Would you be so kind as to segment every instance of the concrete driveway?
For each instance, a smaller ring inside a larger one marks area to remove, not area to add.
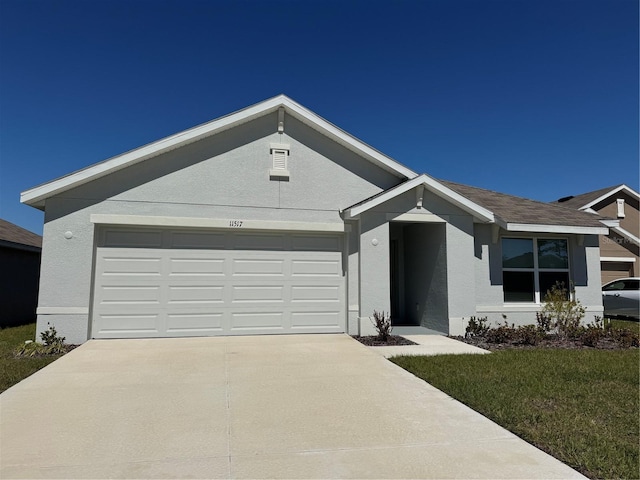
[[[297,335],[207,338],[91,341],[0,395],[0,478],[520,478],[584,478],[571,469],[391,363],[346,335]]]

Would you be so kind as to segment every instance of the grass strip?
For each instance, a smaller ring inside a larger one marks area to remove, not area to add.
[[[49,364],[62,355],[55,355],[43,357],[27,357],[15,358],[15,350],[27,340],[34,340],[36,327],[35,323],[16,327],[0,329],[0,393]]]
[[[639,369],[640,353],[638,349],[622,350],[579,350],[549,349],[499,351],[488,355],[448,355],[428,357],[401,356],[390,360],[572,467],[590,478],[638,478],[640,473]]]

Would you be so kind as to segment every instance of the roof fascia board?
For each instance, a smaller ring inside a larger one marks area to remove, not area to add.
[[[608,234],[609,230],[607,227],[590,227],[580,226],[558,225],[530,224],[508,223],[507,222],[505,230],[509,231],[518,232],[545,233],[577,234],[585,234],[604,235]]]
[[[632,234],[626,230],[620,227],[613,227],[612,230],[635,243],[636,245],[640,245],[640,238]]]
[[[362,204],[351,208],[346,211],[347,218],[353,218],[420,185],[424,185],[426,189],[450,202],[483,221],[488,223],[492,223],[496,220],[493,213],[441,184],[427,175],[423,174],[417,177],[392,188],[383,194],[370,200]]]
[[[417,173],[382,153],[326,120],[308,109],[286,97],[283,103],[287,111],[290,115],[324,134],[338,143],[363,156],[394,175],[411,179],[417,177]]]
[[[248,122],[259,116],[275,111],[282,102],[282,97],[275,97],[259,104],[248,107],[244,109],[143,146],[88,167],[21,193],[21,202],[34,206],[46,198],[66,190],[80,185],[174,149],[220,132],[239,124]]]
[[[640,199],[640,194],[624,184],[623,184],[607,193],[579,208],[582,210],[591,209],[591,207],[597,204],[611,196],[623,190],[635,198]]]
[[[335,141],[364,156],[375,164],[399,177],[414,178],[418,174],[369,146],[283,95],[278,96],[230,114],[111,158],[68,175],[25,191],[21,193],[21,202],[36,207],[44,207],[44,199],[83,184],[179,147],[202,139],[274,111],[283,106],[289,114],[324,134]]]

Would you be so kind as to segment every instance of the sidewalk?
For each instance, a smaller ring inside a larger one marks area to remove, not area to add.
[[[448,337],[439,332],[418,326],[395,326],[391,334],[401,336],[419,345],[393,346],[383,346],[369,347],[375,352],[382,355],[387,358],[394,356],[407,355],[431,355],[454,354],[486,354],[491,352]]]

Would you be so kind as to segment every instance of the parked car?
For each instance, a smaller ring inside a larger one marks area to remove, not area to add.
[[[632,278],[624,278],[615,280],[604,285],[602,290],[604,310],[604,316],[618,316],[631,317],[640,320],[640,278],[634,277]]]

